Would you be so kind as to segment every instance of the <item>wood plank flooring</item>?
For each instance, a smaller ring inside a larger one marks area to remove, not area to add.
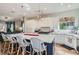
[[[69,48],[65,48],[64,45],[59,44],[55,44],[55,55],[79,55],[74,49]]]
[[[79,55],[78,53],[75,53],[77,52],[73,49],[69,49],[64,47],[63,45],[59,44],[55,44],[55,49],[54,53],[55,51],[54,55]],[[5,55],[1,53],[1,46],[2,44],[0,42],[0,55]],[[25,55],[30,55],[28,53]],[[16,54],[15,53],[15,55],[16,55]]]

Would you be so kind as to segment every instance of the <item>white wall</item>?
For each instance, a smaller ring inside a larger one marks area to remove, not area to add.
[[[30,20],[25,20],[25,32],[33,32],[36,28],[45,27],[45,26],[48,27],[54,28],[58,28],[57,25],[58,25],[58,21],[56,17],[55,18],[53,17],[49,17],[47,18],[43,18],[39,20],[32,20],[34,19]]]
[[[43,27],[44,26],[48,26],[55,29],[58,29],[59,20],[61,17],[68,16],[74,16],[76,21],[74,22],[76,22],[75,25],[78,25],[79,21],[78,23],[79,19],[79,11],[77,10],[73,10],[69,11],[63,12],[55,16],[44,18],[43,18],[39,20],[32,20],[34,19],[30,20],[26,20],[25,18],[25,25],[24,32],[33,32],[35,28]]]
[[[6,28],[7,24],[6,26],[5,22],[0,22],[0,29],[1,33],[2,31],[6,32]]]

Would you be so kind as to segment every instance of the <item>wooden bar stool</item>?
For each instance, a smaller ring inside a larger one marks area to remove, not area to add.
[[[17,45],[17,41],[16,37],[10,35],[7,37],[11,40],[10,41],[8,52],[11,52],[9,54],[13,55],[15,53],[14,49],[16,48],[16,51],[18,46]]]
[[[6,35],[2,33],[1,34],[4,41],[3,48],[3,52],[1,53],[6,54],[7,54],[8,46],[8,45],[10,41],[7,36],[8,35]]]
[[[22,39],[24,38],[20,35],[16,37],[17,39],[17,41],[19,45],[17,53],[17,56],[19,54],[21,47],[22,49],[22,55],[25,55],[26,51],[26,47],[30,45],[30,43],[29,43],[24,39]]]

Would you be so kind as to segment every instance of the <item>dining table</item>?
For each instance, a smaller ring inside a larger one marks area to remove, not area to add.
[[[32,37],[33,38],[37,38],[41,40],[43,43],[44,41],[44,43],[47,47],[47,55],[53,55],[54,53],[55,47],[54,49],[55,46],[54,45],[55,35],[47,34],[42,34],[30,33],[20,33],[16,34],[6,34],[12,36],[12,37],[16,37],[18,35],[23,37],[23,39],[25,39],[29,41],[30,43]]]

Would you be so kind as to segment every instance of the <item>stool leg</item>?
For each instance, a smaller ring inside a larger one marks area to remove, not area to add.
[[[4,41],[1,47],[2,54],[3,54],[4,50]]]
[[[33,49],[32,55],[34,55],[34,51]]]
[[[9,45],[8,49],[7,54],[10,54],[10,42]]]
[[[1,53],[1,41],[0,43],[0,55]]]
[[[13,54],[13,48],[14,46],[12,42],[11,49],[11,54]]]
[[[30,47],[30,56],[32,53],[31,44]]]
[[[37,52],[37,55],[40,55],[40,52]]]
[[[4,43],[3,49],[3,53],[4,55],[5,47],[5,41]]]
[[[16,42],[16,47],[15,52],[17,52],[17,47],[18,47]]]
[[[45,55],[47,55],[47,49],[45,52]]]
[[[22,55],[25,55],[25,47],[22,47]]]
[[[20,47],[18,47],[17,55],[19,55],[19,53]]]
[[[5,54],[6,48],[6,43],[8,42],[4,42],[4,47],[3,54]]]

